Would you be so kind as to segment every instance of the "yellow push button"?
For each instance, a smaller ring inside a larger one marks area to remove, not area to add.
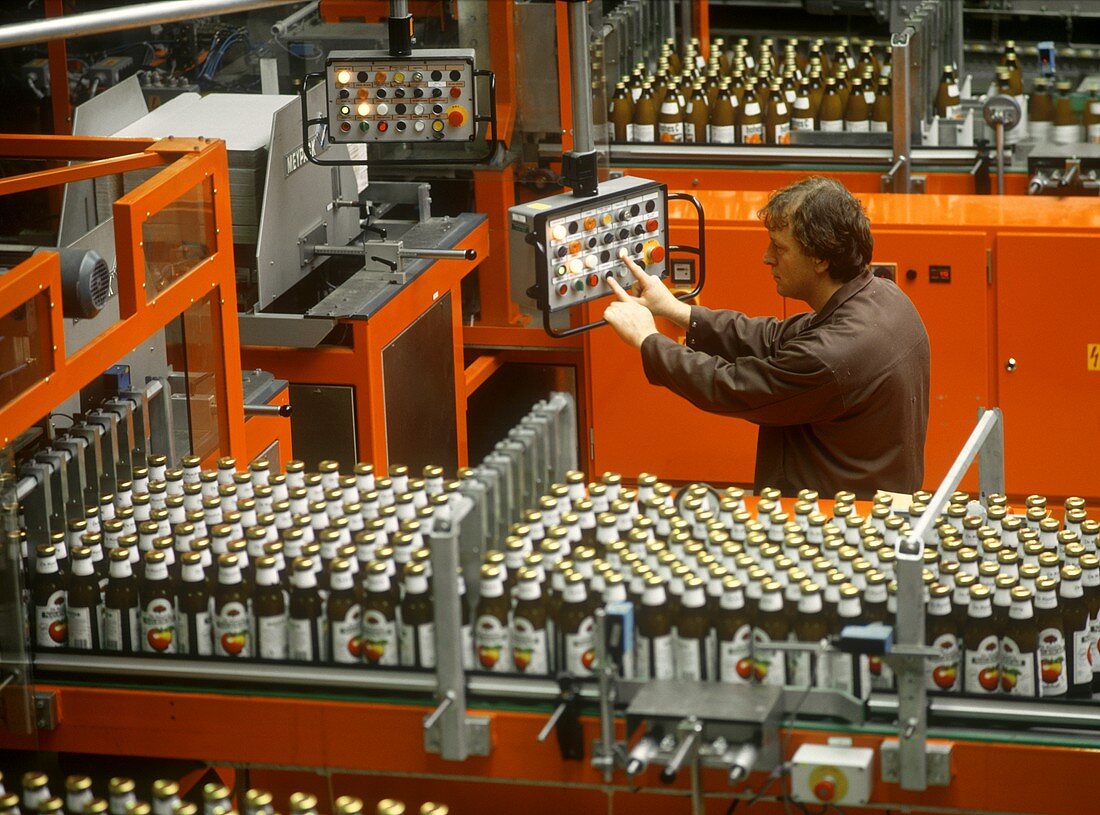
[[[433,131],[438,132],[442,132],[444,128],[444,123],[440,120],[434,120],[432,123],[432,127]]]

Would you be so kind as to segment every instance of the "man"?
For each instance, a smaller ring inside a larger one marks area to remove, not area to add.
[[[611,281],[618,299],[606,308],[604,317],[624,341],[641,350],[644,372],[651,383],[666,387],[705,410],[744,419],[760,425],[755,473],[755,487],[775,486],[788,495],[806,487],[829,496],[842,489],[868,499],[878,489],[909,493],[922,487],[929,386],[929,342],[923,323],[909,298],[893,283],[871,275],[868,266],[874,248],[869,222],[859,202],[838,181],[812,176],[774,193],[759,214],[771,238],[763,259],[770,269],[780,295],[804,301],[814,310],[782,320],[772,317],[750,317],[733,310],[713,310],[679,302],[662,282],[623,257],[639,284],[636,298]],[[685,346],[658,333],[653,315],[664,317],[688,331]]]

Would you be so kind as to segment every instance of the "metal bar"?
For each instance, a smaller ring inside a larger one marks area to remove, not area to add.
[[[891,190],[896,193],[908,193],[910,189],[910,168],[912,164],[912,129],[913,125],[910,74],[909,65],[911,57],[909,42],[913,32],[913,28],[907,28],[891,38],[893,68],[891,73],[892,81],[892,105],[893,163],[896,170],[892,170],[890,180]]]
[[[409,15],[407,0],[390,0],[390,17],[403,18]]]
[[[283,37],[291,30],[308,17],[316,12],[320,4],[320,0],[313,0],[286,17],[274,23],[271,28],[271,32],[274,37],[279,38]]]
[[[465,368],[465,389],[467,398],[475,391],[497,371],[502,367],[505,361],[504,354],[485,354],[477,357],[470,365]]]
[[[587,3],[581,2],[568,2],[569,20],[570,74],[573,121],[573,151],[579,153],[591,153],[595,148],[593,133],[590,51],[588,31]]]
[[[160,1],[88,12],[44,20],[0,26],[0,48],[47,42],[53,40],[119,31],[216,15],[291,4],[297,0],[162,0]]]
[[[995,133],[996,164],[997,178],[997,189],[998,195],[1003,196],[1004,192],[1005,155],[1004,152],[1004,120],[997,120],[994,125]]]
[[[32,172],[0,179],[0,196],[19,193],[97,177],[159,166],[166,163],[165,157],[155,152],[145,152],[45,170]]]
[[[828,146],[824,145],[802,146],[750,147],[678,144],[674,146],[655,144],[615,144],[610,146],[610,160],[616,164],[628,164],[642,160],[674,164],[811,164],[815,165],[852,164],[880,164],[887,168],[894,160],[893,148],[883,147]],[[977,155],[976,148],[946,148],[911,148],[912,163],[916,165],[972,165]],[[558,145],[543,142],[539,148],[539,156],[551,159],[561,156]]]
[[[292,407],[290,404],[278,405],[258,404],[256,405],[244,404],[244,416],[269,416],[288,417],[292,415]]]
[[[1065,703],[1048,700],[1032,702],[1016,699],[1009,701],[1000,701],[995,699],[963,698],[945,695],[932,697],[929,701],[929,711],[932,716],[953,720],[966,720],[1008,723],[1018,725],[1096,730],[1100,728],[1100,710],[1093,704]],[[875,693],[867,702],[869,710],[874,716],[895,716],[898,709],[898,699],[892,695]],[[1009,740],[1019,734],[1015,731],[1005,735]]]
[[[467,734],[466,681],[462,660],[461,599],[458,588],[458,579],[460,562],[458,547],[459,519],[448,519],[436,523],[430,541],[433,590],[436,653],[436,683],[441,704],[451,700],[449,705],[442,704],[433,718],[438,719],[440,754],[443,759],[462,761],[469,755]],[[427,718],[424,723],[425,731],[430,730],[432,725]]]
[[[83,160],[103,159],[141,152],[153,145],[156,140],[144,138],[110,138],[75,136],[56,136],[32,134],[0,134],[0,157],[39,158]]]
[[[1000,409],[995,408],[988,411],[997,414],[998,420],[980,448],[978,461],[979,473],[979,497],[984,503],[991,494],[1005,494],[1006,490],[1004,447],[1004,430],[1003,415]],[[984,409],[980,409],[980,414]]]

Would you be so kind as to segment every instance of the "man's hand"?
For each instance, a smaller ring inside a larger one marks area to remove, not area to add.
[[[621,249],[619,257],[632,273],[638,285],[639,296],[630,299],[644,306],[654,315],[668,319],[682,328],[686,329],[690,321],[690,306],[678,300],[659,278],[648,274],[629,258],[625,249]]]
[[[604,311],[604,318],[612,327],[623,341],[635,348],[639,348],[646,337],[658,333],[653,316],[648,308],[639,299],[631,296],[612,278],[608,278],[608,282],[618,299],[610,304]]]

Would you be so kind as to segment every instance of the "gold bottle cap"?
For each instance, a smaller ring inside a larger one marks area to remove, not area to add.
[[[334,809],[337,815],[359,815],[363,812],[364,804],[362,799],[352,796],[339,796],[335,802]]]
[[[135,784],[133,779],[125,777],[112,777],[109,782],[108,788],[111,795],[119,796],[128,794],[133,792],[135,788]]]
[[[406,808],[403,802],[393,799],[384,799],[378,802],[376,811],[377,815],[404,815]]]
[[[83,775],[71,775],[66,778],[65,785],[67,791],[73,793],[82,792],[91,789],[92,781],[90,777]]]
[[[291,795],[289,800],[291,812],[296,813],[316,810],[318,802],[316,796],[306,792],[296,792]]]

